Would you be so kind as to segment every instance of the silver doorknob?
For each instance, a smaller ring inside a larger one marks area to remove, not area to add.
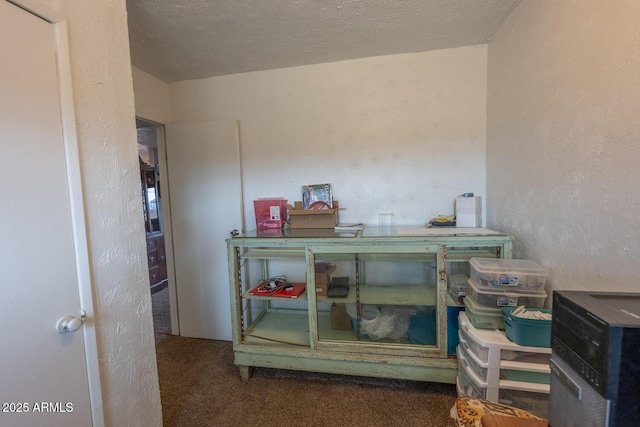
[[[59,320],[56,327],[57,331],[60,333],[77,332],[83,324],[86,318],[86,313],[83,311],[82,315],[79,317],[70,316],[66,316]]]

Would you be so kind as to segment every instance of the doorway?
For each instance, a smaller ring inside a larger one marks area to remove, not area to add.
[[[141,162],[142,168],[153,167],[156,174],[156,206],[160,230],[153,230],[153,216],[149,216],[151,232],[163,234],[167,273],[166,288],[152,294],[152,299],[158,300],[160,296],[168,294],[170,312],[171,334],[196,338],[232,340],[227,250],[226,241],[231,230],[242,230],[242,194],[238,121],[231,119],[201,122],[175,123],[164,125],[137,118],[138,134],[148,138],[142,145],[154,148],[149,155],[150,160]],[[154,206],[149,205],[149,215]],[[156,138],[155,147],[153,141],[154,134]]]
[[[155,334],[172,334],[172,329],[168,266],[166,229],[168,229],[163,212],[163,184],[167,181],[161,180],[161,151],[158,145],[158,134],[164,133],[164,126],[137,118],[136,122],[141,185],[141,198],[145,227],[147,250],[147,261],[152,299],[152,308]]]

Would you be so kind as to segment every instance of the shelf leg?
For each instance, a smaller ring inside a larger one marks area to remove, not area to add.
[[[245,366],[241,365],[240,367],[239,365],[239,370],[241,382],[245,383],[248,382],[252,375],[253,371],[254,368],[250,366]]]

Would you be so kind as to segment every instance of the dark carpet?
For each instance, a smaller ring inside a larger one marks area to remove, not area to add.
[[[338,426],[351,427],[399,426],[446,427],[455,425],[448,416],[457,394],[454,385],[272,369],[256,368],[250,381],[246,384],[240,381],[238,368],[233,364],[232,342],[186,338],[171,335],[168,304],[168,290],[165,289],[152,295],[157,357],[164,427],[193,426]]]

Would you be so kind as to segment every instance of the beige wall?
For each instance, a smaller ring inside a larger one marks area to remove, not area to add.
[[[146,257],[145,236],[141,208],[134,105],[126,16],[125,0],[109,1],[42,1],[66,18],[68,26],[72,77],[83,182],[95,303],[106,426],[158,426],[162,423]]]
[[[252,218],[252,199],[278,195],[298,200],[301,184],[332,182],[345,209],[343,219],[375,223],[378,212],[393,212],[396,224],[420,224],[434,215],[452,212],[453,197],[462,192],[485,193],[485,145],[488,132],[487,168],[489,225],[517,235],[516,255],[537,260],[553,268],[555,288],[636,289],[635,261],[640,248],[634,217],[640,206],[633,184],[638,181],[640,73],[636,27],[640,6],[634,0],[562,2],[524,0],[489,44],[488,127],[486,131],[486,45],[213,78],[170,85],[171,114],[151,103],[139,108],[150,113],[144,117],[157,122],[240,118],[248,222]],[[139,191],[134,104],[124,1],[100,2],[42,0],[68,19],[72,68],[96,304],[104,400],[107,425],[153,426],[162,424]]]
[[[410,54],[379,57],[173,83],[169,85],[172,122],[179,122],[231,118],[240,120],[240,127],[246,222],[249,229],[255,228],[253,200],[262,197],[282,196],[292,201],[301,199],[301,185],[329,182],[334,186],[335,198],[345,210],[340,212],[340,221],[358,221],[377,226],[379,213],[392,213],[395,225],[421,225],[438,214],[453,214],[454,197],[464,192],[473,192],[483,197],[485,193],[486,76],[486,45]]]
[[[640,60],[638,40],[638,23],[640,19],[640,2],[633,0],[604,1],[600,0],[562,1],[523,0],[499,30],[489,45],[487,180],[488,198],[488,225],[514,234],[517,239],[514,256],[536,260],[552,269],[551,285],[556,289],[581,289],[638,290],[637,258],[640,253],[640,226],[636,217],[640,211],[640,197],[635,187],[640,180]]]
[[[170,122],[169,93],[168,85],[164,82],[149,74],[132,66],[133,86],[135,97],[135,108],[136,116],[160,124],[166,124]]]

